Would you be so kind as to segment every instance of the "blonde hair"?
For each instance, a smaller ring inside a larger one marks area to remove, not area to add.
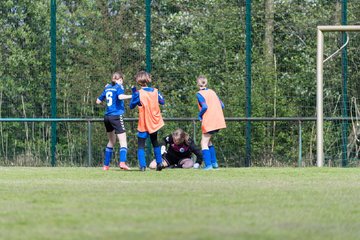
[[[200,87],[206,87],[206,86],[208,82],[207,78],[204,76],[200,75],[197,79],[197,85]]]
[[[181,143],[185,142],[186,145],[190,145],[189,141],[189,137],[188,133],[186,133],[183,129],[179,128],[175,130],[172,134],[173,140],[176,139]]]
[[[141,86],[147,86],[147,84],[151,82],[151,75],[148,73],[144,71],[141,71],[137,73],[135,77],[135,81]]]

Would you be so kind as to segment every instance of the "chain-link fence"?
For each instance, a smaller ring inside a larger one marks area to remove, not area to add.
[[[196,97],[197,88],[195,80],[198,75],[206,75],[209,80],[209,88],[214,89],[225,104],[224,114],[228,118],[260,118],[260,120],[245,119],[227,122],[228,127],[215,136],[214,142],[218,149],[218,158],[222,166],[246,166],[246,157],[251,157],[251,165],[262,166],[313,166],[316,160],[316,32],[317,25],[356,25],[360,16],[360,1],[293,1],[271,0],[258,1],[178,0],[167,1],[109,0],[83,0],[79,1],[57,0],[21,1],[7,0],[0,2],[0,44],[1,48],[0,69],[0,118],[50,118],[56,104],[56,118],[100,119],[103,115],[104,107],[95,105],[95,101],[109,81],[113,72],[119,70],[125,74],[125,92],[130,95],[130,86],[134,84],[133,77],[138,70],[152,71],[153,86],[158,87],[165,97],[166,103],[162,110],[164,118],[196,118],[198,111]],[[359,162],[359,111],[357,106],[360,92],[358,64],[358,33],[350,33],[346,51],[326,63],[324,70],[324,117],[346,117],[346,125],[340,120],[325,121],[325,164],[331,166],[357,166]],[[51,165],[52,126],[49,122],[0,122],[0,165]],[[88,165],[88,126],[86,122],[60,122],[56,124],[56,165]],[[91,124],[92,165],[101,162],[106,139],[104,127],[98,120]],[[199,144],[201,124],[190,121],[167,121],[166,127],[160,131],[159,136],[167,135],[180,126],[191,132]],[[131,121],[127,123],[130,165],[136,165],[136,123]],[[329,56],[345,42],[341,33],[330,33],[325,35],[325,55]],[[51,39],[55,32],[50,29],[56,30],[56,61],[51,64],[51,49],[55,44]],[[137,112],[129,109],[126,99],[126,118],[137,118]],[[51,22],[51,17],[56,17],[56,28]],[[345,163],[342,154],[345,147],[347,154]],[[296,118],[311,118],[314,120],[300,121]],[[245,19],[250,12],[251,18],[247,25]],[[246,67],[246,62],[250,63],[251,75]],[[56,2],[56,11],[51,11],[52,7]],[[56,68],[56,77],[50,70]],[[295,118],[287,121],[280,118]],[[57,96],[54,101],[54,88]]]

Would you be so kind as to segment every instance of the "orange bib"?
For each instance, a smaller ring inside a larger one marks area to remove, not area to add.
[[[205,112],[202,117],[202,132],[205,133],[216,130],[226,128],[226,125],[225,120],[220,101],[218,97],[214,91],[210,89],[206,89],[208,90],[201,90],[197,93],[200,93],[204,98],[208,107],[208,108]],[[199,104],[199,109],[201,109],[201,107]]]
[[[164,122],[161,114],[159,105],[158,100],[158,91],[155,87],[153,92],[149,92],[142,89],[139,90],[139,94],[141,106],[138,106],[139,112],[138,131],[140,132],[144,132],[153,133],[157,131],[162,127],[164,126]]]

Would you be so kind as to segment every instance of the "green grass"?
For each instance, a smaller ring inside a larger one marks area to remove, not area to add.
[[[221,169],[217,171],[187,170],[173,169],[160,172],[151,171],[143,172],[135,171],[125,172],[113,168],[105,173],[99,168],[40,168],[0,167],[0,239],[166,239],[312,239],[360,239],[360,169],[326,168],[259,168]]]

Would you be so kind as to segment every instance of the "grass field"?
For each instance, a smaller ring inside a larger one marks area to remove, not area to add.
[[[125,172],[114,168],[105,173],[99,168],[40,168],[0,167],[0,239],[157,239],[308,239],[360,239],[360,168],[326,168],[255,168],[223,169],[215,171],[169,169],[161,172],[150,171],[144,172],[135,171]]]

